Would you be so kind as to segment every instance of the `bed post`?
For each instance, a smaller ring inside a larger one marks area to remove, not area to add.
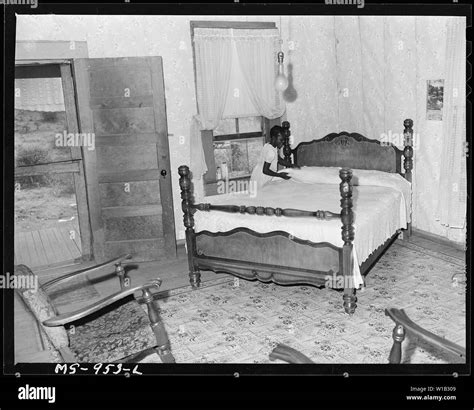
[[[405,119],[404,122],[404,152],[403,150],[404,159],[405,179],[411,183],[412,183],[413,156],[413,121],[410,119]],[[407,224],[407,232],[408,238],[412,233],[412,224],[411,222]],[[410,222],[411,220],[411,214],[410,216]]]
[[[352,174],[352,170],[347,168],[343,168],[338,172],[341,180],[340,186],[341,204],[342,238],[344,243],[342,250],[342,272],[344,276],[344,284],[343,305],[346,313],[353,314],[357,306],[356,290],[353,281],[353,247],[354,233],[352,203],[352,187],[351,182]]]
[[[290,124],[288,121],[284,121],[282,124],[283,131],[284,135],[284,141],[283,152],[284,158],[287,163],[292,164],[291,156],[292,152],[290,144],[290,134],[291,136],[290,128]]]
[[[200,272],[196,267],[194,261],[194,256],[196,252],[196,241],[194,227],[194,220],[193,215],[195,210],[193,208],[193,199],[191,189],[190,171],[188,166],[184,165],[178,168],[178,172],[180,176],[179,183],[181,191],[182,204],[182,208],[184,215],[183,221],[186,228],[185,232],[189,270],[189,274],[190,282],[193,288],[199,288],[201,281]]]

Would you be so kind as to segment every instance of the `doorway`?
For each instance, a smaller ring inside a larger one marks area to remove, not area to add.
[[[69,61],[17,62],[15,73],[15,219],[15,264],[23,263],[34,269],[40,269],[75,264],[91,258],[91,236],[84,176],[82,151],[89,141],[71,138],[78,130],[71,66]]]

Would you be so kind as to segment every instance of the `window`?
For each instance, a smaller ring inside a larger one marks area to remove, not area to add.
[[[208,172],[204,175],[205,191],[206,195],[212,195],[217,193],[217,185],[220,180],[248,179],[257,161],[268,134],[270,127],[280,123],[280,119],[274,120],[269,120],[259,115],[258,110],[254,107],[239,64],[233,64],[231,68],[228,94],[226,98],[223,119],[214,131],[202,131],[202,136]],[[215,22],[197,21],[191,23],[191,32],[194,39],[194,29],[276,29],[275,23],[267,22]],[[232,49],[233,61],[238,61],[237,50],[234,43]]]
[[[214,130],[213,135],[213,147],[216,170],[216,180],[226,179],[247,178],[249,177],[258,159],[258,156],[265,141],[264,130],[264,119],[260,116],[224,119],[218,129]]]

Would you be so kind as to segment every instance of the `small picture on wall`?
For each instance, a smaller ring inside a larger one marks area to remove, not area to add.
[[[427,114],[426,119],[429,120],[441,121],[442,119],[443,98],[444,86],[444,80],[440,79],[441,80],[427,80]]]

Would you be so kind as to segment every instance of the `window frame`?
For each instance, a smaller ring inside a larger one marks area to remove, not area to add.
[[[263,117],[262,132],[239,133],[238,128],[238,118],[236,118],[236,127],[237,133],[225,135],[214,136],[212,130],[203,130],[201,133],[206,163],[208,170],[203,176],[205,196],[217,194],[217,187],[216,166],[214,152],[214,142],[230,141],[234,139],[254,138],[264,136],[264,142],[268,142],[270,129],[275,125],[281,125],[281,117],[271,120]],[[250,22],[228,21],[190,21],[191,41],[193,60],[193,66],[195,85],[196,104],[197,112],[199,112],[197,93],[197,84],[196,61],[194,42],[194,31],[196,28],[225,29],[273,29],[277,28],[275,22]],[[249,177],[238,177],[237,179],[243,179]]]

